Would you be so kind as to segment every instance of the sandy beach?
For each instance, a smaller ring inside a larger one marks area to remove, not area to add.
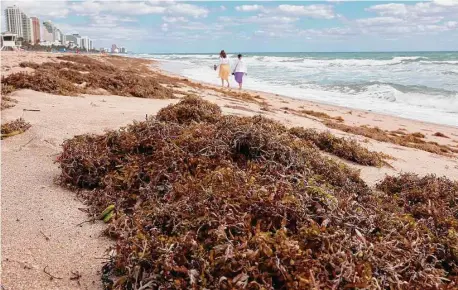
[[[101,234],[105,226],[102,221],[76,226],[88,218],[84,205],[74,193],[59,186],[54,182],[60,171],[54,159],[61,151],[61,142],[74,136],[89,133],[99,133],[120,127],[156,114],[160,109],[179,101],[183,94],[195,94],[221,107],[223,113],[244,116],[262,115],[280,122],[288,127],[296,126],[331,132],[337,136],[355,139],[363,146],[372,151],[382,152],[393,158],[386,161],[390,166],[375,167],[359,165],[326,153],[332,158],[360,170],[362,178],[369,186],[373,186],[388,174],[392,175],[409,172],[421,175],[433,174],[458,180],[458,161],[456,153],[437,154],[388,142],[381,142],[364,136],[351,134],[325,125],[327,121],[355,127],[366,126],[379,128],[384,131],[401,131],[407,133],[422,133],[424,142],[435,142],[439,145],[458,150],[458,128],[383,115],[372,112],[321,104],[258,91],[245,91],[248,95],[240,95],[236,89],[229,90],[189,80],[159,70],[157,64],[146,62],[157,76],[162,76],[163,87],[172,87],[173,79],[180,80],[179,87],[175,89],[175,99],[152,99],[117,96],[105,91],[98,95],[83,94],[76,96],[56,95],[29,90],[16,90],[8,96],[18,101],[15,106],[2,111],[2,124],[21,117],[31,124],[31,128],[22,134],[1,140],[2,180],[1,211],[2,228],[1,283],[5,290],[18,289],[101,289],[100,273],[102,264],[113,242]],[[1,77],[20,72],[34,73],[34,69],[19,67],[20,63],[26,61],[40,64],[46,62],[60,62],[55,58],[61,54],[39,53],[1,53]],[[121,65],[128,64],[133,60],[116,57],[115,61]],[[89,56],[105,62],[110,56],[95,55]],[[448,137],[434,136],[437,131]],[[320,117],[318,113],[325,113],[328,117]],[[343,121],[335,121],[340,117]]]

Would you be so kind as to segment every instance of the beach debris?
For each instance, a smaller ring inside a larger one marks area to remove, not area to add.
[[[327,127],[349,133],[364,136],[378,141],[391,143],[407,147],[413,148],[440,155],[450,156],[454,153],[458,153],[458,150],[454,149],[449,146],[440,144],[436,142],[422,140],[425,136],[421,133],[405,134],[398,134],[399,132],[391,133],[393,132],[383,130],[378,127],[372,127],[364,125],[360,126],[355,126],[329,121],[322,121]]]
[[[433,136],[445,138],[450,138],[444,134],[440,132],[437,132],[433,134]]]
[[[68,279],[73,280],[78,280],[83,276],[78,272],[80,271],[71,271],[72,276]],[[79,285],[79,280],[78,283]]]
[[[31,127],[30,123],[26,122],[24,119],[20,118],[9,122],[7,122],[1,125],[1,139],[14,136],[22,133],[29,129]]]
[[[9,108],[16,106],[15,105],[18,101],[14,99],[9,96],[8,95],[16,89],[12,86],[2,83],[1,86],[1,110],[3,110]]]
[[[43,272],[49,276],[50,278],[50,280],[57,279],[63,279],[62,277],[58,277],[53,275],[49,272],[47,270],[48,266],[45,266],[43,270]]]
[[[103,221],[106,223],[108,223],[111,219],[113,216],[113,212],[109,212],[108,214],[103,217]]]
[[[297,113],[304,114],[312,116],[323,119],[331,119],[335,120],[339,122],[343,122],[344,120],[341,116],[333,117],[328,114],[327,113],[310,110],[305,110],[306,109],[302,110],[298,110],[300,111],[294,110]]]
[[[445,178],[388,177],[373,191],[360,177],[358,171],[324,156],[316,147],[292,134],[281,123],[259,116],[250,117],[222,116],[201,120],[208,108],[200,105],[204,112],[194,112],[199,109],[188,106],[189,114],[183,112],[184,103],[178,103],[179,110],[170,105],[162,116],[178,116],[162,122],[153,117],[101,135],[81,135],[65,141],[62,154],[58,158],[61,170],[61,185],[74,189],[89,204],[93,214],[102,212],[108,205],[116,204],[116,213],[111,219],[105,234],[117,238],[112,257],[102,268],[102,280],[107,289],[310,289],[314,288],[331,289],[359,288],[380,289],[423,289],[454,288],[457,284],[456,234],[458,222],[455,214],[458,184]],[[430,191],[434,200],[428,201]]]
[[[160,110],[157,114],[157,120],[161,121],[178,123],[179,124],[187,124],[193,122],[215,122],[221,118],[221,111],[220,107],[214,104],[204,100],[199,97],[190,95],[183,98],[178,104],[174,105],[170,105]]]
[[[100,215],[100,219],[103,219],[115,209],[115,206],[113,205],[109,205]]]
[[[8,86],[13,89],[28,89],[55,94],[72,96],[84,93],[90,93],[98,89],[103,89],[114,95],[118,95],[134,97],[163,99],[174,98],[174,91],[163,86],[152,76],[141,76],[127,72],[114,66],[86,56],[62,56],[57,58],[65,61],[59,62],[49,62],[38,64],[26,62],[20,64],[24,67],[32,67],[36,70],[32,73],[16,73],[2,78],[2,84]]]
[[[40,230],[41,235],[48,241],[51,239]]]
[[[368,166],[375,166],[380,167],[383,165],[388,165],[384,159],[393,158],[381,152],[373,152],[362,146],[354,139],[336,137],[329,132],[319,132],[313,129],[298,127],[293,127],[288,131],[292,134],[306,141],[308,141],[317,146],[319,149],[349,161]]]

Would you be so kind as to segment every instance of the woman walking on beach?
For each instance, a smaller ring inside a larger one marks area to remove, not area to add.
[[[228,82],[227,83],[227,87],[229,87],[229,77],[230,71],[229,60],[224,50],[223,49],[220,53],[219,73],[219,77],[221,78],[222,86],[223,88],[224,86],[224,81]]]
[[[239,89],[242,90],[243,76],[247,74],[247,70],[246,66],[242,60],[242,55],[240,54],[238,54],[238,59],[233,71],[233,74],[235,77],[236,82],[239,84]]]

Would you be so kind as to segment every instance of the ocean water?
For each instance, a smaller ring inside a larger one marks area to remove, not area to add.
[[[387,53],[246,53],[243,58],[248,67],[248,76],[243,80],[245,88],[275,93],[292,97],[353,108],[369,110],[391,115],[430,122],[450,125],[458,127],[458,52],[409,52]],[[213,69],[213,65],[218,63],[218,54],[140,54],[136,57],[151,58],[161,60],[163,69],[189,78],[214,84],[220,84],[217,74]],[[236,54],[229,54],[232,63],[236,61]],[[232,87],[237,85],[232,78]]]

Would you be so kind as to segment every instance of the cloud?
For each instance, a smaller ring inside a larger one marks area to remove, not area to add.
[[[100,26],[74,25],[70,25],[66,23],[56,23],[56,26],[60,28],[65,34],[69,34],[78,33],[84,36],[88,36],[93,39],[95,43],[99,46],[101,41],[106,41],[113,42],[115,41],[128,43],[126,42],[142,39],[153,37],[155,35],[151,32],[143,28],[135,27],[127,27],[119,26],[114,29],[112,28],[114,27]]]
[[[366,26],[377,26],[381,25],[382,26],[396,24],[402,23],[403,21],[402,19],[393,17],[374,17],[372,18],[358,19],[355,21],[359,24]]]
[[[35,16],[43,18],[63,18],[67,17],[70,11],[68,8],[68,3],[65,1],[53,1],[51,5],[44,5],[44,3],[40,1],[32,0],[20,0],[18,1],[2,1],[1,5],[2,9],[7,8],[5,7],[16,5],[24,12],[29,16]]]
[[[237,6],[234,8],[238,11],[243,12],[249,12],[260,11],[264,10],[264,7],[261,5],[243,5],[239,6]]]
[[[458,29],[458,21],[448,21],[445,25],[450,29]]]
[[[272,16],[264,14],[259,14],[261,15],[256,15],[248,17],[231,17],[225,16],[219,17],[219,20],[225,23],[232,25],[238,25],[246,23],[261,24],[272,25],[276,25],[295,22],[300,19],[296,17],[276,16]]]
[[[415,34],[438,33],[448,31],[455,29],[453,25],[449,25],[451,18],[455,19],[458,14],[458,5],[451,5],[458,2],[458,0],[441,0],[432,2],[421,2],[413,4],[391,3],[376,5],[370,7],[365,10],[376,13],[380,16],[376,17],[356,20],[357,24],[361,25],[363,33],[392,34]]]
[[[162,19],[164,22],[172,23],[183,22],[188,22],[188,19],[184,17],[170,17],[166,16],[162,17]]]
[[[111,15],[93,15],[95,16],[91,16],[91,26],[104,27],[115,27],[119,25],[120,23],[125,22],[136,22],[136,20],[128,17],[118,17]]]
[[[335,16],[333,9],[333,6],[329,5],[311,5],[307,6],[297,5],[290,5],[284,4],[278,6],[277,10],[282,13],[295,16],[303,16],[313,18],[333,19]]]
[[[169,24],[165,23],[164,22],[161,26],[161,30],[165,32],[168,31]]]
[[[220,8],[221,11],[226,11],[227,9],[225,6],[221,5]]]
[[[441,6],[458,6],[458,0],[433,0],[434,3]]]
[[[162,14],[166,12],[166,8],[162,6],[153,6],[145,2],[121,1],[115,3],[111,2],[96,2],[89,0],[79,2],[74,2],[70,5],[70,9],[75,12],[81,15],[96,15],[102,13],[111,13],[121,15],[137,15],[158,14]]]
[[[366,9],[367,11],[374,12],[382,16],[387,16],[398,17],[406,19],[417,19],[423,17],[439,16],[443,17],[450,16],[456,16],[458,12],[458,5],[450,5],[447,7],[443,5],[439,5],[435,2],[418,2],[420,3],[410,4],[410,5],[398,3],[392,3],[376,5],[370,7]],[[457,2],[458,0],[452,0]]]
[[[198,6],[189,4],[181,3],[177,4],[175,4],[168,7],[167,6],[166,12],[173,15],[174,14],[185,15],[190,16],[196,18],[205,17],[209,14],[209,10],[203,7]]]
[[[90,0],[86,0],[81,2],[73,2],[70,6],[71,10],[82,15],[96,15],[102,13],[110,13],[120,15],[141,15],[156,14],[179,15],[184,15],[196,18],[206,17],[210,11],[204,7],[183,3],[176,3],[173,1],[150,1],[146,2],[130,1],[117,1],[114,3],[110,1],[104,2],[97,2]]]

